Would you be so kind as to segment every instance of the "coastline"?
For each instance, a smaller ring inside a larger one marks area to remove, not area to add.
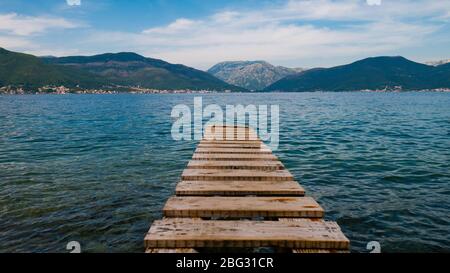
[[[328,91],[324,90],[298,91],[250,91],[246,92],[226,90],[227,91],[207,90],[168,90],[148,89],[144,89],[128,91],[109,90],[97,89],[73,90],[63,87],[53,88],[51,92],[33,91],[25,91],[22,89],[8,89],[4,87],[0,87],[0,95],[66,95],[70,94],[89,95],[95,94],[100,95],[125,94],[218,94],[231,93],[235,94],[262,93],[266,94],[269,93],[313,93],[318,92],[325,93],[323,92],[336,93],[361,92],[372,93],[395,93],[418,92],[430,92],[445,93],[450,92],[450,88],[423,89],[421,90],[373,90],[368,89],[358,90]]]
[[[439,88],[414,90],[404,89],[400,86],[396,86],[395,88],[386,87],[382,89],[341,90],[321,90],[299,91],[284,91],[280,90],[268,91],[243,91],[221,90],[203,90],[181,89],[153,89],[149,88],[121,86],[109,87],[102,89],[83,89],[79,87],[75,88],[70,88],[63,86],[52,86],[47,85],[33,90],[27,90],[22,87],[6,86],[0,87],[0,95],[56,95],[79,94],[94,94],[101,95],[108,94],[106,95],[117,94],[200,94],[235,93],[285,93],[297,93],[320,92],[330,92],[334,93],[349,92],[399,93],[406,92],[450,92],[450,88],[445,87]]]

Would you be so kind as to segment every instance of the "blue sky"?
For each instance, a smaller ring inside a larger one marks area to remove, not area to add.
[[[277,65],[293,67],[327,67],[351,62],[364,57],[383,55],[401,55],[416,61],[430,61],[450,58],[450,0],[280,0],[276,1],[240,0],[221,1],[217,0],[135,0],[131,1],[121,0],[0,0],[0,46],[12,50],[26,52],[37,55],[86,55],[109,52],[132,51],[150,57],[163,59],[175,63],[181,63],[201,69],[206,69],[220,61],[240,60],[265,60]]]

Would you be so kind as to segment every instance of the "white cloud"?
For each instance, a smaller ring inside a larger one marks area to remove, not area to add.
[[[174,62],[179,62],[205,68],[215,63],[226,60],[247,60],[262,59],[277,63],[283,63],[295,60],[301,66],[303,58],[325,58],[380,54],[389,50],[393,50],[417,43],[424,36],[434,31],[434,28],[403,24],[395,22],[373,23],[341,30],[335,30],[323,27],[318,27],[311,25],[286,25],[272,24],[249,29],[237,30],[223,28],[221,29],[205,27],[199,30],[190,30],[191,35],[175,37],[144,37],[140,36],[135,37],[142,47],[154,47],[146,51],[147,55],[162,58]]]
[[[66,0],[66,3],[70,6],[80,6],[81,4],[81,0]]]
[[[263,59],[273,63],[282,65],[303,66],[307,62],[331,65],[372,55],[384,55],[393,52],[403,52],[408,49],[426,48],[439,38],[438,34],[448,23],[450,11],[450,0],[406,0],[384,1],[379,6],[375,0],[370,1],[374,6],[370,6],[367,0],[310,0],[296,1],[292,0],[280,5],[271,5],[264,8],[248,10],[240,9],[228,9],[195,19],[181,17],[168,24],[144,29],[140,32],[122,32],[91,30],[89,34],[78,37],[71,41],[69,48],[66,43],[59,48],[55,46],[36,46],[32,48],[33,53],[52,54],[49,48],[57,52],[67,52],[76,51],[80,54],[89,54],[105,52],[134,51],[150,57],[159,58],[175,63],[180,63],[204,69],[218,62],[228,60],[244,60]],[[32,18],[9,14],[8,21],[0,14],[0,30],[16,36],[39,33],[62,24],[51,21],[38,24],[30,23]],[[66,27],[71,27],[74,23],[59,19],[52,20],[62,20]],[[11,41],[11,44],[19,44],[21,40]]]
[[[74,28],[78,26],[78,25],[63,18],[38,17],[26,16],[19,15],[15,13],[10,13],[6,14],[0,14],[0,32],[4,32],[20,36],[24,36],[36,34],[44,32],[50,29],[63,29]]]
[[[374,5],[378,6],[382,4],[382,0],[368,0],[366,1],[368,5],[372,6],[376,6]]]
[[[172,23],[165,27],[163,27],[151,28],[143,31],[143,33],[152,34],[152,33],[159,34],[173,34],[192,28],[196,26],[198,22],[191,20],[183,18],[179,18],[181,19],[178,19]]]
[[[233,20],[237,18],[239,18],[240,14],[239,12],[233,11],[224,11],[226,12],[222,12],[214,14],[212,17],[213,20],[220,23],[229,23]]]
[[[22,48],[30,46],[30,42],[26,39],[22,37],[17,37],[6,35],[0,35],[0,47],[9,48]]]
[[[114,44],[125,46],[131,44],[139,51],[147,55],[164,59],[172,62],[183,63],[197,67],[205,68],[219,61],[245,59],[263,59],[276,63],[291,62],[296,59],[300,66],[303,58],[325,58],[375,55],[419,45],[426,37],[439,29],[440,25],[423,20],[418,22],[414,18],[438,18],[449,11],[449,1],[409,1],[403,0],[387,2],[375,9],[363,1],[348,0],[344,1],[318,0],[304,1],[290,1],[280,6],[272,6],[266,9],[253,11],[231,10],[216,13],[201,19],[193,20],[181,18],[167,25],[145,30],[141,33],[123,33],[105,34],[94,39],[114,40]],[[342,24],[316,24],[320,21],[342,21]],[[376,5],[379,1],[372,0],[370,4]]]

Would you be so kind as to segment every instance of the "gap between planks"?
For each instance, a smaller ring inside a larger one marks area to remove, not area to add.
[[[190,160],[186,168],[189,169],[236,169],[259,170],[284,170],[284,165],[279,161],[268,161],[270,160],[262,161],[253,161],[247,160],[249,161],[241,160],[243,161],[221,160],[214,161],[202,160]]]

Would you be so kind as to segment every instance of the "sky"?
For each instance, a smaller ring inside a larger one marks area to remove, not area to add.
[[[277,0],[273,1],[255,0],[106,0],[0,0],[0,46],[9,50],[24,52],[40,56],[90,55],[109,52],[134,52],[149,57],[162,59],[172,63],[179,63],[205,70],[218,62],[241,60],[264,60],[276,65],[291,67],[329,67],[348,63],[371,56],[402,56],[419,62],[450,59],[450,0]]]

